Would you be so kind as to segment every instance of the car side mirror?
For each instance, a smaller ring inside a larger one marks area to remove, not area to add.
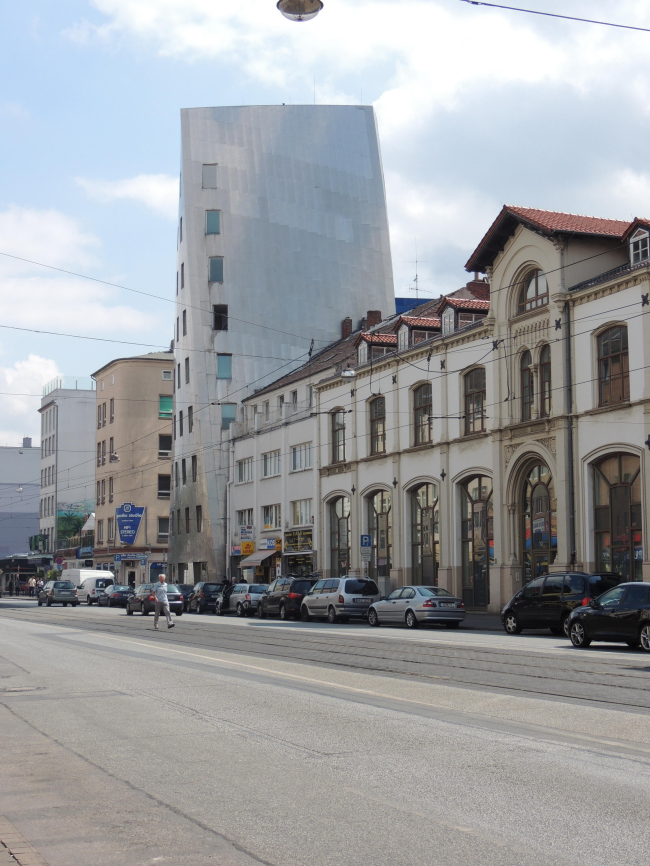
[[[383,601],[387,600],[387,596],[383,595],[382,597],[381,595],[381,600]]]
[[[600,603],[596,600],[595,599],[591,599],[588,603],[590,607],[594,609],[598,609],[601,607]]]

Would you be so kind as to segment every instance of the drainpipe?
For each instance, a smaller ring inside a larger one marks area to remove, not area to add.
[[[568,426],[567,431],[567,453],[569,468],[568,480],[569,484],[569,533],[570,563],[574,568],[576,561],[575,496],[574,440],[573,421],[572,367],[571,324],[571,305],[567,299],[564,306],[565,326],[565,350],[566,406]]]

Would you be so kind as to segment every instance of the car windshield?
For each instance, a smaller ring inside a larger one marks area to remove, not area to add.
[[[349,594],[358,595],[374,595],[379,593],[378,587],[373,580],[366,580],[368,581],[354,579],[350,579],[345,582],[345,592]]]
[[[65,580],[63,581],[54,581],[54,589],[74,589],[74,585],[71,581]]]
[[[615,587],[624,580],[618,575],[613,574],[609,575],[589,575],[589,590],[591,597],[597,597],[606,591]]]
[[[255,585],[251,585],[247,588],[249,593],[263,593],[268,589],[268,585],[257,584]]]
[[[431,587],[421,586],[416,588],[420,595],[430,597],[447,597],[454,598],[453,594],[444,589],[440,587]]]
[[[203,591],[214,592],[220,591],[221,587],[221,584],[211,583],[206,583],[202,586]]]
[[[116,585],[112,587],[113,592],[119,592],[130,591],[130,587],[126,585]]]

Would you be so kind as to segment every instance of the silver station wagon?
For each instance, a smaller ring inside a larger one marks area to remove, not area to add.
[[[319,580],[313,587],[311,591],[304,596],[301,606],[301,619],[306,622],[313,618],[326,618],[330,623],[347,622],[349,618],[366,618],[370,605],[380,599],[380,592],[374,580],[355,577],[344,577],[324,580]]]

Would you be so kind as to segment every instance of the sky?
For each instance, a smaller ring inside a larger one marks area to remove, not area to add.
[[[210,105],[330,103],[373,104],[377,113],[387,194],[396,295],[412,295],[416,253],[422,299],[459,288],[468,278],[463,266],[504,203],[622,219],[650,215],[650,34],[471,5],[460,0],[325,0],[325,9],[312,22],[297,24],[284,19],[269,0],[24,0],[0,5],[0,317],[0,445],[17,445],[26,434],[39,441],[38,407],[43,385],[59,374],[83,379],[113,358],[159,350],[172,339],[179,162],[179,109]],[[650,28],[650,0],[521,0],[517,6]]]

